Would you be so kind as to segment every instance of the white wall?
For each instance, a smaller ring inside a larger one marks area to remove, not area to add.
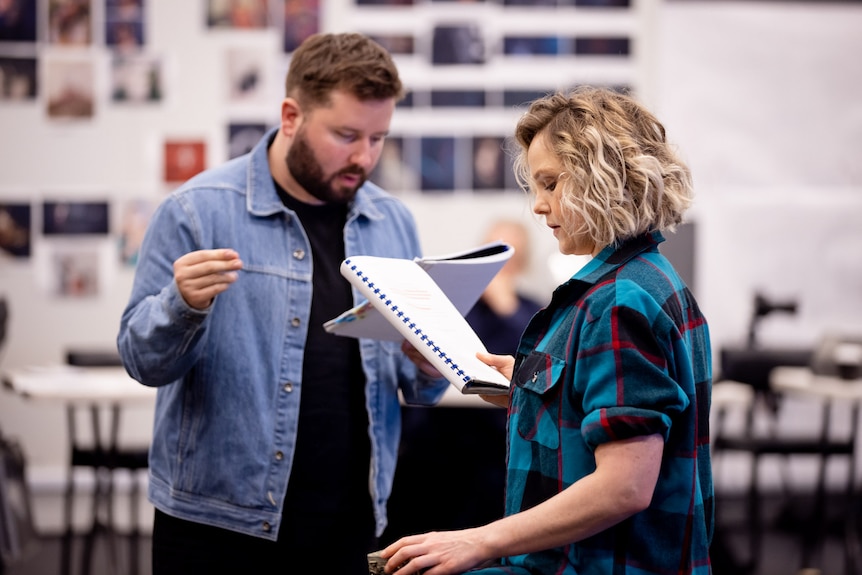
[[[768,318],[761,333],[764,344],[810,344],[828,330],[862,331],[862,166],[862,69],[853,60],[862,50],[862,6],[842,4],[759,2],[669,2],[643,1],[638,22],[643,48],[634,72],[644,97],[666,123],[670,138],[678,143],[693,167],[699,197],[691,213],[699,228],[696,259],[698,297],[710,321],[715,347],[743,340],[755,288],[770,296],[797,299],[801,308],[797,316]],[[166,191],[160,180],[160,141],[166,135],[203,137],[209,141],[208,160],[211,166],[226,158],[223,132],[229,116],[224,94],[223,50],[237,37],[229,32],[204,34],[202,3],[149,0],[148,50],[164,56],[168,71],[166,100],[160,105],[119,108],[102,99],[92,122],[48,123],[39,103],[0,104],[0,201],[32,201],[35,210],[41,199],[159,197]],[[120,313],[131,285],[132,269],[114,265],[112,240],[96,241],[103,265],[101,294],[91,299],[59,299],[43,292],[48,254],[53,246],[35,234],[32,260],[0,259],[0,291],[11,303],[9,338],[1,359],[3,368],[60,362],[67,347],[113,347]],[[500,214],[530,218],[528,199],[516,193],[482,196],[458,192],[436,198],[416,193],[402,196],[416,212],[426,253],[444,253],[478,242],[487,223]],[[5,433],[22,439],[36,476],[61,468],[65,457],[63,413],[58,406],[38,406],[1,391],[0,425]],[[275,119],[285,65],[276,32],[241,39],[269,55],[271,116],[256,109],[232,111],[258,121]],[[534,267],[530,288],[546,295],[554,285],[543,260],[556,250],[552,239],[536,223]],[[326,21],[332,29],[351,29],[341,10],[344,0],[326,2]],[[151,414],[145,410],[127,419],[131,439],[147,438]],[[565,82],[551,61],[531,71],[537,76]],[[102,71],[107,71],[108,60],[100,55]],[[469,115],[457,121],[470,127]]]
[[[800,305],[797,316],[772,316],[763,323],[763,344],[807,345],[829,330],[862,332],[862,163],[862,69],[854,62],[862,47],[862,7],[816,2],[668,2],[662,13],[660,60],[661,89],[655,105],[670,133],[691,163],[699,196],[693,214],[701,226],[699,258],[699,294],[718,344],[744,337],[753,291],[759,290],[776,299],[796,299]]]
[[[691,215],[698,222],[696,294],[709,320],[715,348],[744,343],[755,290],[775,300],[798,302],[796,315],[776,314],[763,320],[758,335],[763,346],[809,346],[828,333],[859,334],[862,328],[862,171],[858,159],[862,150],[862,70],[854,62],[862,47],[862,6],[815,2],[666,2],[659,27],[659,87],[654,107],[693,168],[698,197]],[[786,467],[774,458],[762,466],[764,484],[803,488],[815,480],[817,460],[797,457]],[[816,407],[807,402],[787,399],[778,427],[783,433],[816,433],[821,419]],[[745,487],[747,459],[732,458],[716,467],[716,484],[729,489]],[[844,485],[848,462],[838,459],[827,468],[831,485]],[[839,406],[830,418],[836,433],[847,433],[850,425],[846,406]]]

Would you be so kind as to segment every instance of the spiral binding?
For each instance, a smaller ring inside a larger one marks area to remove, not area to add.
[[[351,271],[366,285],[369,290],[385,304],[387,308],[394,312],[399,319],[416,335],[453,371],[466,383],[469,383],[470,379],[464,371],[438,346],[406,315],[404,311],[400,310],[384,292],[379,288],[354,264],[353,265],[349,259],[345,261]]]

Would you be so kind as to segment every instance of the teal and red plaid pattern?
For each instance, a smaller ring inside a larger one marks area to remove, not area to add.
[[[694,299],[667,259],[657,249],[663,237],[658,231],[606,249],[556,291],[549,306],[534,317],[521,340],[510,398],[506,514],[513,514],[542,502],[595,470],[594,449],[605,442],[658,433],[666,438],[660,475],[650,507],[615,526],[583,541],[543,552],[505,558],[502,567],[480,570],[475,573],[603,575],[705,575],[710,573],[709,548],[713,530],[713,488],[709,450],[709,417],[711,386],[711,355],[707,324]]]

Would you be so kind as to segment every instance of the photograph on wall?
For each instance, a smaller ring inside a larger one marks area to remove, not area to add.
[[[505,36],[503,39],[503,53],[508,56],[530,56],[557,55],[560,50],[559,41],[557,37],[553,36]]]
[[[415,51],[415,39],[413,35],[407,34],[382,34],[368,33],[367,35],[373,40],[382,46],[393,55],[412,55]]]
[[[138,54],[127,56],[115,56],[112,61],[111,68],[111,101],[118,103],[156,103],[163,100],[163,68],[161,58],[153,55]]]
[[[37,93],[37,63],[36,58],[14,57],[0,57],[0,101],[22,101],[35,100]]]
[[[232,47],[227,49],[225,59],[227,84],[227,100],[232,103],[259,104],[264,105],[269,101],[267,91],[267,69],[271,67],[268,52],[264,50],[245,47]]]
[[[269,0],[206,0],[206,19],[208,28],[239,29],[265,29],[269,23]]]
[[[232,159],[250,152],[255,145],[257,144],[267,131],[268,127],[265,123],[247,123],[236,122],[228,124],[228,159]]]
[[[504,6],[522,6],[553,7],[557,5],[558,0],[503,0]]]
[[[137,52],[145,45],[145,37],[144,0],[105,0],[105,42],[107,46],[115,51],[124,52]]]
[[[93,117],[95,112],[94,87],[95,77],[94,62],[86,55],[72,55],[61,57],[53,56],[45,56],[44,73],[44,94],[47,116],[52,119],[88,119]]]
[[[417,173],[414,162],[410,159],[418,147],[419,139],[399,136],[389,136],[384,141],[383,148],[377,165],[370,175],[368,179],[390,193],[397,194],[402,193],[406,190],[415,190],[417,186]]]
[[[284,0],[283,17],[283,52],[288,53],[293,51],[308,37],[320,31],[320,0]]]
[[[79,298],[94,297],[99,294],[100,275],[100,268],[99,249],[95,246],[85,246],[53,244],[50,248],[48,279],[50,288],[54,295],[65,298]]]
[[[436,89],[431,91],[431,107],[484,107],[486,104],[486,94],[484,90],[444,90]]]
[[[413,5],[415,0],[354,0],[357,6],[403,6]]]
[[[502,190],[505,186],[505,171],[507,167],[504,148],[504,138],[499,136],[477,136],[472,138],[472,189],[477,190]]]
[[[429,192],[450,191],[455,190],[455,137],[421,137],[420,158],[421,190]]]
[[[0,253],[17,258],[29,258],[31,253],[31,204],[25,203],[1,202],[0,207]]]
[[[482,64],[485,60],[485,47],[481,29],[475,22],[459,25],[436,25],[433,30],[431,59],[433,64],[437,65],[460,64]]]
[[[48,43],[66,46],[89,46],[92,42],[92,21],[91,0],[48,0]]]
[[[630,39],[627,37],[576,37],[568,50],[562,49],[566,53],[589,56],[628,56],[630,53]]]
[[[123,201],[118,237],[120,261],[123,265],[132,266],[137,264],[140,247],[150,220],[157,204],[156,200],[140,198]]]
[[[169,139],[164,142],[163,156],[164,160],[164,182],[169,183],[181,183],[206,169],[206,143],[202,140]]]
[[[416,98],[416,90],[412,90],[408,88],[402,99],[396,102],[396,108],[410,108],[414,107]]]
[[[503,106],[509,108],[510,107],[527,109],[532,101],[541,98],[554,91],[552,88],[544,89],[535,88],[537,89],[505,89],[503,92]]]
[[[573,4],[580,7],[598,7],[621,8],[627,8],[631,6],[631,0],[559,0],[561,5],[569,5]]]
[[[47,201],[43,203],[42,218],[42,229],[43,235],[107,235],[109,231],[109,224],[108,203],[103,201]]]
[[[37,38],[36,32],[37,10],[37,0],[2,0],[0,4],[0,42],[35,42]]]

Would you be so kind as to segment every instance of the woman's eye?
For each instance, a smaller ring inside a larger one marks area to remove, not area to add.
[[[551,192],[555,191],[556,185],[557,185],[557,181],[555,180],[550,182],[545,185],[545,190]]]

